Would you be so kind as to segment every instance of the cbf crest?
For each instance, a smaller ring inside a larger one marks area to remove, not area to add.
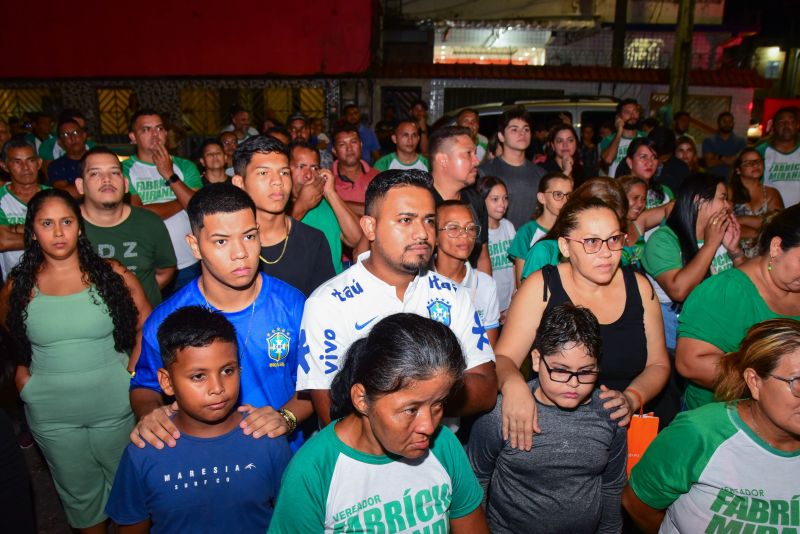
[[[290,335],[287,330],[280,328],[275,328],[267,335],[267,343],[268,355],[272,362],[269,367],[281,367],[285,366],[285,362],[290,350]]]
[[[429,314],[429,318],[450,327],[451,319],[451,306],[449,302],[443,299],[434,299],[428,302],[427,309]]]

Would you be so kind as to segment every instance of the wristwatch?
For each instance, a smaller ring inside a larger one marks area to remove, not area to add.
[[[172,184],[179,181],[180,177],[176,174],[172,174],[170,177],[165,179],[165,183],[168,187]]]

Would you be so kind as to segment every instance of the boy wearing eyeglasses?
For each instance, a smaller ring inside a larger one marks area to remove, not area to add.
[[[496,281],[489,275],[472,268],[468,260],[482,229],[476,222],[477,218],[467,202],[459,200],[448,200],[437,206],[437,222],[435,271],[458,283],[468,294],[485,330],[492,348],[499,337],[499,305]]]
[[[472,429],[467,450],[473,469],[485,492],[484,505],[488,523],[492,533],[512,533],[529,531],[532,527],[541,532],[619,532],[622,526],[620,502],[626,478],[627,444],[626,430],[610,418],[599,395],[601,391],[597,385],[601,347],[599,324],[590,310],[570,304],[563,304],[554,307],[544,315],[537,331],[532,352],[532,368],[539,376],[528,383],[536,402],[541,433],[533,437],[533,448],[528,451],[512,448],[502,435],[501,409],[503,398],[499,396],[494,410],[478,419]]]

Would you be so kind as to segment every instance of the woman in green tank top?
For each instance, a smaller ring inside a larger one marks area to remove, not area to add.
[[[70,524],[81,532],[102,533],[106,530],[104,508],[117,466],[134,422],[128,398],[129,372],[138,356],[141,327],[151,308],[136,277],[117,263],[110,263],[95,254],[85,235],[78,205],[70,195],[58,189],[40,191],[29,201],[24,234],[25,250],[20,262],[11,272],[0,302],[1,317],[21,348],[16,374],[16,382],[34,438],[45,456]],[[111,184],[114,178],[101,170],[91,180],[106,180]]]

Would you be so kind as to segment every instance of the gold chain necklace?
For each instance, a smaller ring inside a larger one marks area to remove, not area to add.
[[[285,218],[286,235],[283,241],[283,247],[281,252],[277,259],[270,261],[266,259],[262,255],[258,255],[260,260],[268,265],[272,265],[276,264],[281,261],[286,251],[288,243],[289,233],[289,228],[288,219]]]

